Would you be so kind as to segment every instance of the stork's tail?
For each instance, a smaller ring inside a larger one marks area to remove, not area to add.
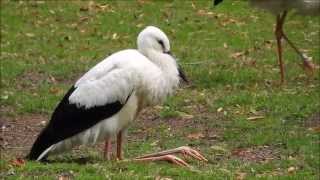
[[[47,129],[45,128],[40,134],[37,138],[32,147],[29,154],[26,157],[27,159],[32,160],[42,161],[42,160],[46,159],[48,152],[51,150],[52,146],[53,145],[51,136]]]

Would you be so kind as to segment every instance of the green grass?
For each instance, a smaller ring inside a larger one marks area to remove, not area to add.
[[[68,88],[88,69],[105,57],[118,50],[136,47],[136,37],[144,26],[153,25],[160,27],[170,37],[172,50],[192,82],[192,86],[179,90],[176,96],[169,98],[162,108],[155,111],[160,118],[156,120],[157,124],[146,129],[148,135],[143,138],[134,138],[143,125],[135,124],[129,129],[129,137],[125,149],[125,157],[133,157],[140,154],[183,145],[190,145],[199,148],[210,161],[206,164],[190,161],[198,172],[176,167],[166,163],[152,163],[148,164],[116,162],[106,162],[96,150],[92,148],[82,154],[74,153],[61,155],[54,163],[46,164],[27,162],[25,166],[17,167],[11,166],[8,158],[0,161],[1,169],[0,176],[6,179],[55,179],[63,174],[77,179],[154,179],[159,176],[177,179],[235,179],[241,171],[250,179],[260,178],[293,179],[317,179],[319,175],[319,134],[304,125],[306,120],[320,109],[319,71],[310,79],[299,66],[300,59],[286,43],[284,55],[287,84],[279,86],[279,73],[275,51],[276,45],[273,32],[274,18],[271,14],[249,8],[246,1],[227,1],[216,8],[212,7],[211,1],[148,1],[141,3],[134,1],[119,1],[95,2],[95,4],[108,5],[104,10],[94,7],[87,9],[89,2],[73,1],[19,2],[2,0],[1,5],[1,106],[13,110],[2,112],[2,117],[17,117],[29,114],[44,114],[49,116]],[[319,17],[303,17],[290,14],[285,26],[286,33],[301,49],[306,50],[316,64],[320,64]],[[280,152],[280,158],[265,162],[243,161],[231,155],[234,149],[255,147],[270,146]],[[187,138],[188,134],[206,130],[218,133],[218,139],[201,138],[193,141]],[[173,119],[184,119],[186,115],[192,115],[191,125],[175,128],[167,122]],[[265,118],[252,121],[246,119],[257,114]],[[244,56],[231,58],[236,52],[247,52]],[[83,156],[89,159],[85,164],[76,162]],[[292,174],[287,171],[289,167],[298,168]]]

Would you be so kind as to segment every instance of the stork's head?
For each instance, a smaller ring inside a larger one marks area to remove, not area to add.
[[[152,26],[148,26],[138,35],[137,42],[138,50],[147,57],[154,62],[158,62],[156,63],[161,66],[161,64],[167,64],[164,62],[167,62],[174,61],[174,65],[176,65],[181,79],[185,81],[185,82],[189,82],[188,81],[183,71],[179,65],[177,65],[175,60],[170,51],[170,45],[169,40],[165,33],[160,30],[159,28]]]
[[[154,50],[152,51],[157,51],[161,53],[165,53],[170,54],[170,45],[169,40],[165,33],[160,30],[159,28],[152,26],[147,26],[138,36],[137,43],[139,51],[145,54],[147,54],[147,51]]]

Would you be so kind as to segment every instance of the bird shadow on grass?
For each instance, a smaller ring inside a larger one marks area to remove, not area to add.
[[[91,156],[87,156],[89,157],[73,157],[71,158],[67,157],[69,158],[63,157],[59,157],[52,159],[48,159],[42,162],[50,164],[57,163],[69,163],[67,164],[73,163],[81,165],[88,164],[93,164],[99,162],[100,160]]]

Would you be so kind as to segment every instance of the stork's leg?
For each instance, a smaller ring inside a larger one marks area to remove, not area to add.
[[[166,161],[182,166],[191,167],[191,166],[181,159],[171,154],[181,154],[185,157],[189,156],[201,161],[207,161],[207,159],[197,151],[191,148],[186,146],[183,146],[181,147],[169,150],[167,150],[156,153],[149,154],[135,158],[134,160],[137,161]]]
[[[312,73],[314,69],[314,65],[313,63],[309,61],[308,57],[301,52],[287,36],[284,32],[283,30],[283,26],[285,19],[287,15],[287,11],[284,11],[282,15],[278,15],[277,20],[277,24],[278,28],[275,30],[279,32],[276,32],[277,39],[278,41],[278,36],[285,39],[287,42],[295,51],[301,58],[303,60],[303,64],[304,68],[308,69]]]
[[[303,66],[312,73],[314,69],[314,64],[310,61],[306,55],[299,51],[299,49],[295,46],[291,40],[289,40],[287,36],[285,36],[287,35],[283,33],[283,37],[288,43],[296,52],[301,58],[303,61]]]
[[[109,137],[108,136],[105,142],[104,153],[104,158],[108,160],[112,159],[111,158],[111,153],[112,149],[111,138]]]
[[[283,37],[283,27],[284,21],[287,13],[285,10],[282,15],[280,14],[277,15],[277,19],[275,33],[276,38],[277,42],[278,59],[279,63],[281,79],[281,83],[285,82],[284,81],[284,69],[282,57],[282,43],[281,41]]]
[[[122,130],[118,132],[117,137],[117,158],[118,160],[122,160],[123,159],[122,148],[122,144],[124,132],[123,130]]]

